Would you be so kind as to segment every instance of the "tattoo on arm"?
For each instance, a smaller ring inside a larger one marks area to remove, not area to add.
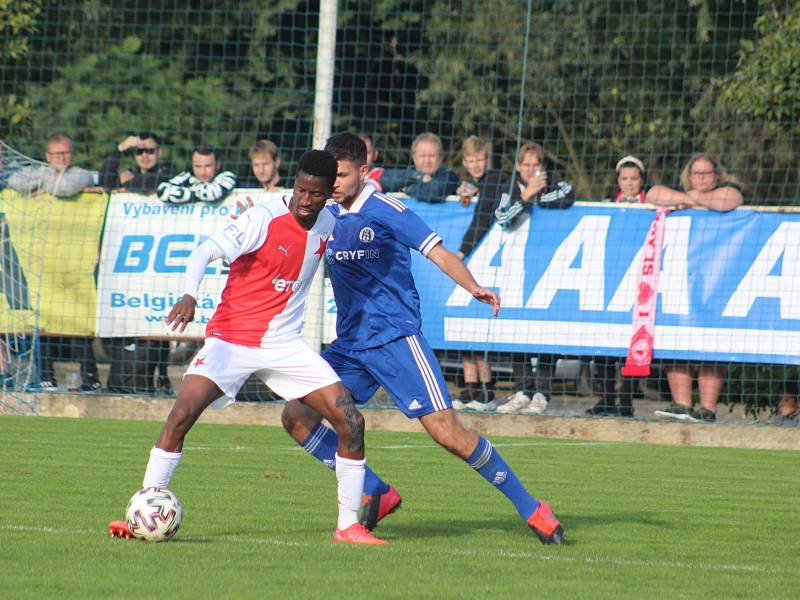
[[[364,429],[353,401],[352,397],[348,391],[345,395],[337,397],[335,403],[336,407],[341,409],[344,414],[346,427],[350,433],[350,441],[347,448],[352,452],[356,452],[364,448]]]

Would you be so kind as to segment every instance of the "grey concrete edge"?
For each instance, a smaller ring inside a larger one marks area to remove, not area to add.
[[[737,424],[711,424],[664,422],[651,419],[622,419],[535,415],[507,415],[460,412],[459,416],[465,425],[484,435],[518,437],[537,437],[589,441],[784,450],[800,450],[800,428]],[[9,402],[0,403],[0,414],[31,414],[52,417],[164,421],[171,407],[174,399],[136,396],[57,394],[42,393],[14,406],[27,406],[26,410],[9,408]],[[200,422],[211,423],[260,425],[281,427],[282,402],[270,403],[238,403],[221,410],[210,408],[200,417]],[[407,419],[399,410],[383,408],[364,408],[368,430],[405,431],[424,431],[416,419]]]

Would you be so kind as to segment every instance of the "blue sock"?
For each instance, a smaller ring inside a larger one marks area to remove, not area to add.
[[[479,473],[485,479],[491,483],[511,501],[522,518],[526,521],[539,506],[539,504],[524,487],[496,449],[483,436],[479,436],[479,441],[474,451],[467,460],[468,464]]]
[[[319,422],[302,444],[303,448],[310,454],[319,460],[331,470],[335,470],[335,456],[338,446],[338,437],[336,432]],[[376,475],[367,464],[365,473],[364,494],[372,496],[382,494],[388,491],[389,486]]]

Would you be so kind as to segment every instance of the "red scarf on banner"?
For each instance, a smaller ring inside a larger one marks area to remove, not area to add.
[[[636,301],[633,313],[633,331],[629,345],[626,362],[621,371],[623,376],[649,376],[651,371],[650,366],[652,362],[658,285],[661,266],[661,254],[666,216],[670,209],[659,208],[647,234],[644,247]]]

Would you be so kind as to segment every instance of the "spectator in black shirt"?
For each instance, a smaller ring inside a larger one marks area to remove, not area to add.
[[[99,185],[106,189],[124,189],[130,192],[148,194],[155,192],[159,182],[170,178],[175,173],[171,164],[160,160],[161,156],[160,140],[158,136],[151,132],[146,131],[138,134],[129,136],[118,145],[116,150],[107,157],[104,165],[99,175]],[[132,151],[136,164],[136,168],[118,171],[123,153]]]
[[[508,192],[510,180],[504,173],[491,169],[491,145],[488,141],[476,136],[469,136],[462,145],[462,164],[467,174],[456,192],[462,198],[462,202],[468,205],[473,201],[477,201],[472,220],[463,238],[457,255],[463,259],[471,253],[491,226],[495,209],[503,192]],[[475,410],[487,410],[496,407],[493,403],[494,395],[490,361],[486,360],[483,353],[465,351],[462,355],[462,362],[465,385],[454,404],[455,408],[467,408]]]

